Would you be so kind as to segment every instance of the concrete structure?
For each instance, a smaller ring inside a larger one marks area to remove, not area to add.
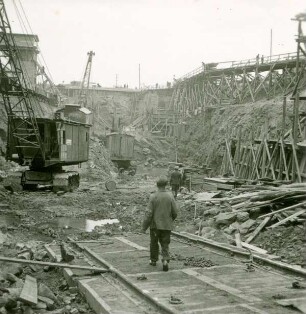
[[[154,127],[155,123],[150,120],[150,117],[159,114],[159,109],[163,110],[169,106],[173,90],[171,88],[167,89],[137,90],[139,89],[118,88],[90,87],[88,91],[88,108],[93,111],[93,132],[99,134],[104,129],[110,129],[112,124],[114,112],[118,115],[123,126],[129,126],[151,130],[151,126]],[[73,82],[68,85],[59,85],[57,86],[61,93],[66,98],[65,103],[76,103],[78,100],[80,89],[76,82]],[[172,124],[172,119],[168,121],[168,125]],[[159,131],[159,129],[154,128],[154,131]]]
[[[14,34],[15,43],[17,45],[23,70],[26,74],[25,76],[30,89],[35,90],[37,71],[37,56],[39,52],[38,48],[38,44],[39,40],[37,35],[19,34]],[[4,47],[0,46],[0,50]]]

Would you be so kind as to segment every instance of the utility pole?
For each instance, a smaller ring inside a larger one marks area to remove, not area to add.
[[[140,63],[139,65],[139,90],[140,88],[141,83],[140,78]]]
[[[270,61],[271,63],[272,53],[272,43],[273,33],[271,28],[270,33]]]
[[[177,141],[177,137],[175,137],[175,161],[177,164],[178,160],[178,154]]]
[[[115,86],[117,89],[118,78],[118,74],[116,74],[116,82]]]

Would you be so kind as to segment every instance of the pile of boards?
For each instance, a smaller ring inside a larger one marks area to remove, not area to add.
[[[245,188],[237,188],[246,192],[237,196],[222,198],[214,198],[210,199],[210,202],[216,205],[226,203],[230,205],[231,211],[233,213],[247,212],[251,215],[256,217],[257,227],[246,238],[245,243],[249,243],[265,228],[272,229],[290,222],[298,223],[302,223],[306,221],[306,183],[295,183],[291,184],[285,184],[277,187],[262,185],[250,186],[249,191]]]
[[[194,174],[196,173],[189,175],[190,185],[190,186],[192,190],[201,191],[205,190],[206,191],[228,190],[231,190],[241,185],[241,184],[245,182],[245,180],[235,179],[237,178],[209,177],[205,177],[201,174]]]

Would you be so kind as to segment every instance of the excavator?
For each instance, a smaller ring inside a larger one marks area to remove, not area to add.
[[[40,105],[38,96],[27,78],[27,74],[22,65],[19,49],[12,31],[3,0],[0,0],[0,92],[7,115],[8,121],[6,159],[17,162],[19,165],[26,166],[27,170],[23,171],[21,178],[22,189],[35,189],[40,185],[52,187],[54,191],[71,191],[79,186],[79,173],[75,171],[64,171],[63,166],[78,165],[88,160],[89,150],[89,139],[91,120],[91,110],[78,104],[66,105],[62,108],[55,111],[52,117],[38,117],[36,113]],[[85,103],[83,99],[78,103]]]

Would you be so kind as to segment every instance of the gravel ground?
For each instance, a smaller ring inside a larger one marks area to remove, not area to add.
[[[19,178],[16,172],[12,173],[5,181],[10,183],[16,192],[12,194],[4,188],[0,188],[0,204],[10,204],[9,208],[0,208],[0,254],[6,256],[17,257],[20,252],[17,243],[25,245],[30,241],[39,241],[40,245],[54,241],[65,241],[69,236],[79,240],[88,238],[95,239],[109,237],[115,234],[124,234],[130,231],[139,232],[150,193],[155,190],[155,178],[167,169],[149,170],[150,175],[144,175],[146,168],[142,172],[133,177],[123,176],[117,179],[117,189],[111,192],[107,191],[104,185],[104,180],[98,179],[96,174],[93,178],[86,177],[82,180],[80,188],[76,191],[59,195],[50,191],[22,192],[19,186]],[[271,253],[281,256],[283,260],[296,264],[302,264],[302,249],[305,239],[305,230],[295,226],[289,226],[262,232],[253,243],[267,250]],[[68,314],[74,308],[80,313],[92,313],[81,296],[70,292],[58,269],[36,267],[34,271],[25,266],[19,278],[24,279],[25,274],[29,273],[37,279],[39,283],[44,282],[59,299],[56,308],[64,308]],[[191,202],[180,196],[178,202],[180,210],[176,230],[184,230],[194,233],[196,229],[196,223],[194,223],[194,207]],[[114,219],[118,219],[120,223],[98,227],[92,232],[86,232],[86,227],[89,220]],[[203,264],[208,265],[210,261],[186,260],[186,262],[196,265]],[[11,265],[0,263],[1,271],[5,271]],[[197,210],[200,214],[203,209],[200,205]],[[216,232],[216,240],[220,234]],[[4,242],[1,246],[1,237]],[[45,256],[44,261],[49,259]]]

